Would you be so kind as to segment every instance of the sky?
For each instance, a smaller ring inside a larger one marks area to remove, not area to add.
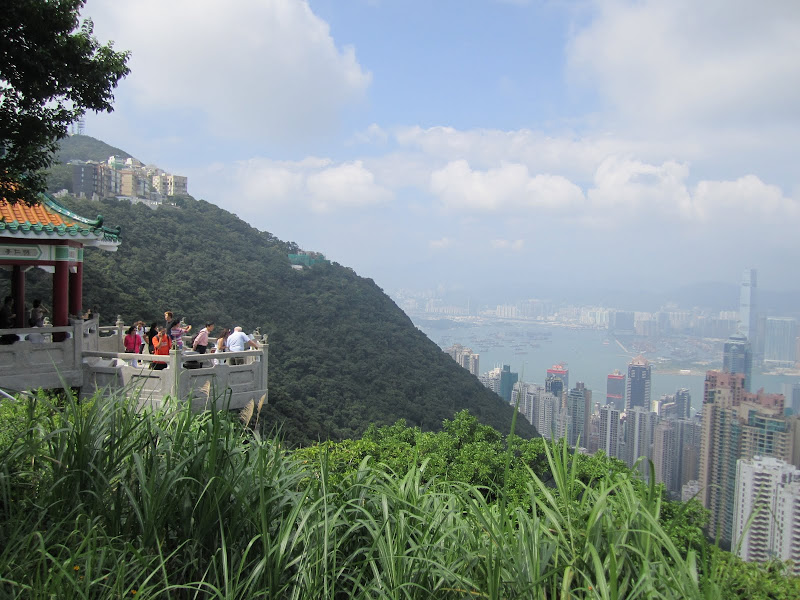
[[[795,0],[572,0],[130,0],[88,0],[82,14],[93,19],[97,38],[129,51],[131,74],[116,88],[114,113],[86,116],[86,133],[189,180],[189,193],[233,212],[253,225],[352,268],[390,292],[399,288],[467,292],[481,288],[524,288],[527,297],[547,297],[548,289],[570,287],[659,291],[703,281],[738,282],[745,267],[758,268],[761,289],[796,290],[800,261],[800,3]]]

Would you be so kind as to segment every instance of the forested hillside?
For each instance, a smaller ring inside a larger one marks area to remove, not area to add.
[[[507,432],[513,410],[429,340],[372,280],[359,277],[352,269],[335,264],[322,264],[300,271],[292,270],[287,255],[298,247],[256,229],[210,202],[183,199],[180,207],[164,206],[156,210],[124,201],[63,198],[67,207],[84,216],[103,214],[107,225],[122,225],[122,245],[116,253],[87,250],[84,260],[84,307],[97,307],[104,324],[111,324],[119,313],[127,324],[136,319],[161,321],[164,310],[171,309],[197,327],[209,319],[226,328],[241,324],[247,331],[257,327],[269,335],[270,392],[266,420],[280,427],[290,443],[357,437],[370,423],[389,424],[401,419],[427,430],[438,429],[443,420],[466,408],[485,423]],[[30,272],[29,287],[47,299],[49,275]],[[524,436],[536,435],[533,427],[518,422],[518,433]]]

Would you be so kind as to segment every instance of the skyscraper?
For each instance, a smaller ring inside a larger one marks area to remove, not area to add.
[[[599,449],[604,451],[607,456],[620,458],[620,416],[621,410],[615,405],[607,405],[600,408],[599,437]]]
[[[570,446],[587,445],[588,429],[590,419],[592,391],[585,388],[584,382],[577,382],[576,387],[570,390],[567,395],[567,411],[569,419],[566,434],[567,442]]]
[[[547,370],[546,374],[545,389],[559,399],[561,398],[563,393],[569,389],[569,372],[567,367],[562,363],[553,366]]]
[[[782,417],[784,400],[783,395],[766,393],[751,394],[745,390],[745,374],[709,371],[706,376],[703,405],[701,449],[699,478],[701,489],[700,498],[704,506],[710,511],[709,534],[730,542],[733,528],[736,464],[739,458],[751,458],[756,454],[790,460],[793,454],[793,434],[788,422]]]
[[[675,398],[677,418],[681,419],[687,419],[691,417],[691,395],[689,389],[685,388],[681,388],[676,391]]]
[[[606,404],[613,404],[618,410],[622,410],[625,406],[626,376],[617,370],[607,376],[607,391]]]
[[[745,390],[751,391],[752,356],[751,345],[746,336],[737,333],[733,335],[724,343],[723,350],[723,371],[730,373],[740,373],[745,375]]]
[[[640,457],[646,458],[638,464],[639,470],[645,477],[649,477],[649,465],[648,460],[653,460],[652,449],[654,431],[658,420],[657,414],[641,407],[634,407],[626,412],[625,429],[625,462],[632,468]]]
[[[626,393],[626,412],[635,407],[641,408],[649,412],[651,409],[651,399],[650,395],[651,383],[651,367],[648,361],[640,354],[629,363],[628,370],[628,377]]]
[[[796,361],[797,327],[795,319],[789,318],[768,317],[766,321],[764,347],[764,361],[765,365],[780,367],[793,367]]]
[[[756,334],[757,319],[756,308],[757,274],[756,269],[748,268],[744,270],[740,290],[740,306],[739,311],[740,329],[742,333],[749,341],[753,342]]]

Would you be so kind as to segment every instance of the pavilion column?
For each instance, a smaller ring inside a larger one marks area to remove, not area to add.
[[[24,268],[20,265],[13,265],[12,270],[12,294],[14,301],[14,309],[16,314],[15,321],[15,327],[20,328],[27,327],[25,304],[25,284],[26,278]]]
[[[56,262],[55,271],[53,278],[53,308],[52,312],[53,320],[53,326],[58,327],[69,325],[68,317],[69,311],[69,263],[63,260]]]
[[[81,319],[83,313],[82,310],[82,262],[78,262],[76,265],[76,273],[69,272],[69,314],[75,316],[76,319]]]

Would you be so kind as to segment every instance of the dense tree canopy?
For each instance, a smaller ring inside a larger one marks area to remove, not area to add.
[[[78,15],[86,0],[15,0],[4,3],[0,22],[0,194],[10,200],[36,201],[37,194],[45,190],[46,180],[44,171],[53,161],[58,141],[66,136],[68,126],[83,115],[86,110],[112,111],[113,88],[129,71],[127,65],[128,53],[113,50],[112,44],[101,45],[93,35],[93,22],[87,18],[80,23]]]

